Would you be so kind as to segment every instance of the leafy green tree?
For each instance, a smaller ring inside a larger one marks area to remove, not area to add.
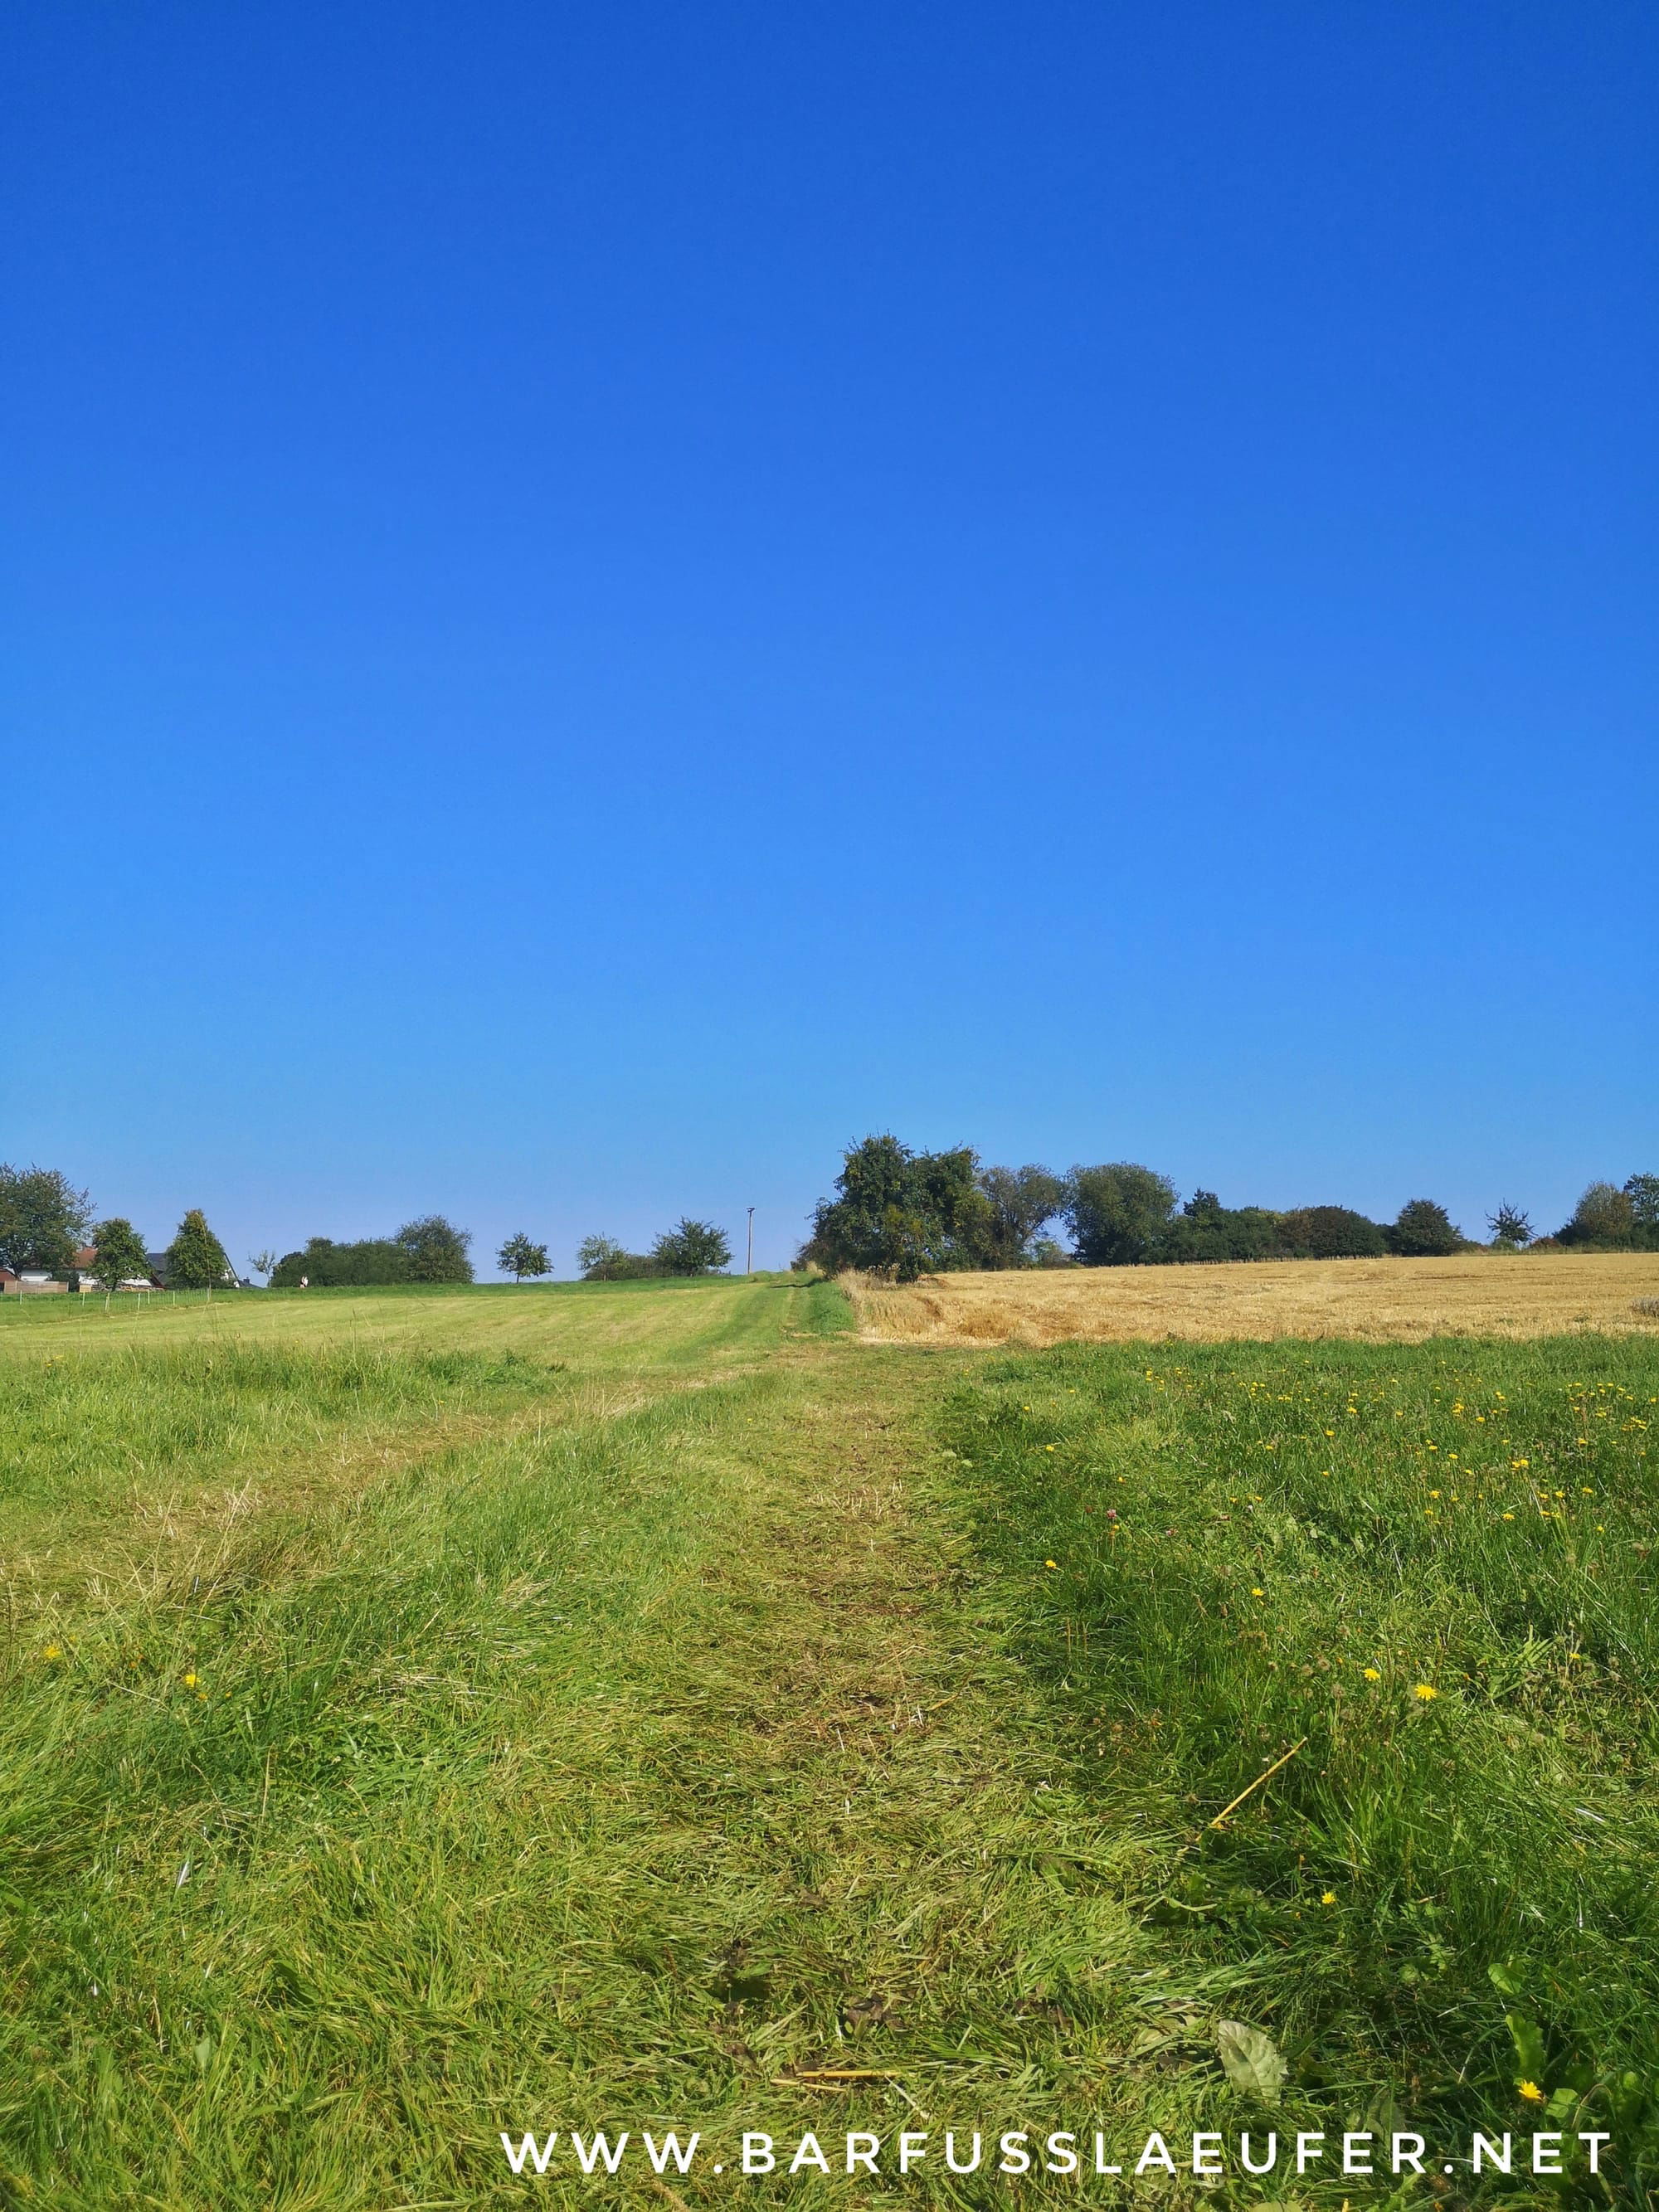
[[[302,1249],[284,1255],[270,1275],[270,1288],[296,1288],[303,1277],[311,1287],[382,1286],[410,1281],[410,1254],[404,1245],[390,1238],[374,1238],[340,1243],[326,1237],[313,1237]]]
[[[979,1186],[977,1156],[965,1146],[934,1153],[915,1152],[889,1133],[870,1136],[845,1152],[835,1200],[821,1200],[813,1216],[812,1231],[797,1261],[832,1273],[849,1267],[905,1281],[927,1272],[976,1267],[988,1264],[994,1221],[992,1201]]]
[[[1644,1249],[1659,1249],[1659,1174],[1635,1174],[1627,1179],[1622,1188],[1632,1204],[1633,1224],[1633,1242]]]
[[[1139,1264],[1155,1258],[1176,1206],[1177,1193],[1168,1178],[1143,1165],[1121,1162],[1073,1169],[1066,1180],[1065,1212],[1079,1260],[1089,1265]]]
[[[1280,1227],[1285,1248],[1291,1256],[1318,1259],[1383,1255],[1389,1249],[1382,1227],[1360,1213],[1337,1205],[1295,1209],[1281,1216]]]
[[[728,1267],[732,1255],[726,1233],[713,1224],[683,1217],[674,1228],[658,1238],[650,1255],[659,1273],[671,1276],[695,1276]]]
[[[76,1189],[61,1171],[33,1165],[26,1170],[0,1164],[0,1261],[17,1272],[26,1269],[60,1273],[70,1267],[76,1251],[85,1241],[93,1214],[88,1192]]]
[[[1581,1195],[1571,1220],[1557,1233],[1560,1242],[1566,1245],[1596,1246],[1616,1249],[1631,1245],[1637,1224],[1636,1204],[1628,1191],[1607,1181],[1591,1183]]]
[[[661,1272],[650,1255],[629,1253],[617,1241],[600,1234],[586,1238],[577,1248],[576,1261],[584,1279],[605,1281],[635,1279],[652,1276]]]
[[[421,1283],[471,1283],[475,1275],[468,1256],[471,1234],[457,1228],[441,1215],[434,1215],[410,1221],[398,1230],[395,1240],[408,1256],[408,1280]]]
[[[1506,1202],[1501,1202],[1495,1212],[1486,1218],[1493,1243],[1500,1247],[1513,1249],[1522,1248],[1533,1240],[1534,1231],[1528,1215],[1522,1210]]]
[[[1385,1235],[1389,1248],[1399,1256],[1444,1256],[1459,1251],[1466,1242],[1442,1206],[1425,1198],[1407,1202]]]
[[[1042,1166],[1029,1164],[1018,1168],[994,1166],[980,1170],[975,1181],[988,1206],[980,1264],[989,1268],[1012,1268],[1035,1264],[1034,1241],[1044,1225],[1061,1211],[1066,1193],[1062,1180]]]
[[[519,1232],[508,1237],[497,1252],[497,1264],[505,1272],[511,1272],[520,1283],[526,1276],[544,1276],[551,1271],[547,1246],[532,1242],[526,1233]]]
[[[202,1209],[191,1209],[185,1214],[166,1256],[165,1277],[169,1288],[217,1288],[235,1279],[225,1249],[209,1225]]]
[[[113,1290],[127,1280],[148,1281],[150,1271],[146,1247],[131,1221],[117,1216],[94,1226],[89,1237],[96,1254],[96,1276],[107,1290]]]
[[[1261,1207],[1225,1208],[1213,1193],[1199,1189],[1149,1243],[1146,1258],[1169,1263],[1217,1263],[1286,1256],[1279,1214]]]

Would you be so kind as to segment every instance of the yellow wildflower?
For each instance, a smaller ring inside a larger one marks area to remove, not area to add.
[[[1260,1587],[1252,1587],[1251,1595],[1259,1598],[1265,1598],[1265,1590]]]
[[[1046,1568],[1057,1571],[1057,1563],[1051,1559],[1047,1559],[1044,1563]]]
[[[59,1660],[63,1655],[61,1647],[57,1643],[52,1643],[44,1647],[41,1656],[44,1660],[52,1662]]]
[[[1328,1890],[1322,1893],[1320,1901],[1322,1905],[1332,1905],[1338,1902],[1335,1893]]]
[[[1415,1684],[1413,1694],[1419,1700],[1425,1703],[1435,1699],[1439,1693],[1433,1686],[1425,1683]]]
[[[1366,1666],[1361,1670],[1364,1679],[1374,1681],[1381,1680],[1381,1673],[1379,1669],[1371,1666]]]
[[[1521,2096],[1529,2101],[1543,2101],[1545,2094],[1540,2087],[1530,2080],[1522,2080],[1518,2085]]]
[[[194,1670],[185,1674],[182,1678],[183,1686],[193,1689],[198,1686],[198,1678]]]

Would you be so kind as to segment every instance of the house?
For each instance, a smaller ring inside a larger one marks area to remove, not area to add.
[[[96,1248],[87,1244],[76,1250],[70,1264],[78,1279],[76,1286],[84,1294],[105,1287],[98,1275]],[[161,1263],[166,1255],[147,1253],[145,1256],[150,1272],[144,1276],[126,1278],[112,1287],[125,1291],[151,1291],[159,1286],[161,1279]]]
[[[47,1271],[27,1269],[15,1272],[9,1268],[0,1267],[0,1295],[48,1295],[66,1293],[68,1287],[67,1283],[54,1279]]]

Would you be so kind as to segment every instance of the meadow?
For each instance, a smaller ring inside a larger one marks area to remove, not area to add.
[[[1601,2180],[1456,2176],[1450,2201],[1644,2203],[1656,2168],[1653,1464],[1659,1342],[1647,1332],[1393,1344],[1081,1345],[1018,1350],[866,1343],[836,1287],[781,1280],[262,1297],[0,1313],[0,2201],[63,2207],[362,2208],[723,2202],[732,2169],[585,2179],[562,2145],[544,2176],[512,2173],[501,2131],[695,2130],[730,2161],[739,2131],[930,2130],[934,2154],[908,2176],[775,2176],[736,2185],[764,2203],[1000,2204],[1010,2184],[943,2170],[942,2130],[1271,2129],[1606,2127],[1618,2153]],[[1259,2028],[1288,2069],[1271,2110],[1218,2063],[1223,2019]],[[1223,2195],[1338,2207],[1411,2190],[1283,2172]],[[1030,2174],[1024,2202],[1103,2202],[1117,2185]]]

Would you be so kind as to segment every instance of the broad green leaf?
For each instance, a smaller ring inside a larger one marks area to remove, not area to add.
[[[1504,2017],[1510,2033],[1522,2076],[1537,2083],[1546,2070],[1545,2050],[1541,2033],[1536,2023],[1519,2013],[1509,2013]]]
[[[1270,2106],[1279,2103],[1285,2070],[1285,2062],[1271,2039],[1261,2030],[1240,2022],[1223,2021],[1218,2026],[1218,2047],[1224,2070],[1234,2086]]]

